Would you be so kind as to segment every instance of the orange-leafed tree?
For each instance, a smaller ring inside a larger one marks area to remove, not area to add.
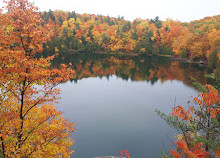
[[[72,152],[70,148],[73,143],[70,137],[70,134],[73,130],[73,124],[64,119],[61,112],[54,107],[53,102],[56,101],[59,90],[54,87],[59,83],[68,80],[74,72],[66,65],[62,65],[58,68],[50,68],[50,62],[54,57],[42,58],[37,58],[36,53],[41,53],[43,44],[51,37],[50,26],[44,23],[37,12],[38,8],[26,0],[9,0],[3,2],[7,3],[5,8],[8,12],[1,14],[0,25],[0,61],[1,59],[0,68],[0,152],[0,156],[7,157],[69,157]]]
[[[219,120],[220,116],[220,96],[218,91],[212,85],[207,85],[205,92],[200,93],[198,96],[193,98],[194,105],[189,106],[188,110],[186,110],[182,106],[178,106],[173,108],[172,116],[167,116],[164,114],[159,112],[158,114],[163,118],[170,124],[177,128],[183,134],[178,135],[178,140],[174,141],[177,147],[176,151],[170,149],[171,157],[175,157],[179,158],[184,157],[189,157],[193,158],[198,157],[207,157],[220,156],[220,134],[219,132],[220,128],[220,124]]]

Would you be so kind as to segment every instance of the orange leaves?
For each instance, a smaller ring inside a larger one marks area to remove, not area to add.
[[[116,35],[116,31],[114,27],[109,27],[106,33],[108,36],[115,36]]]
[[[208,88],[209,92],[207,93],[203,93],[198,96],[201,96],[202,98],[203,104],[207,105],[208,107],[215,104],[220,104],[220,97],[217,90],[212,86],[210,85],[205,86]]]
[[[204,104],[203,103],[202,100],[201,100],[197,97],[196,96],[193,100],[194,103],[200,105]]]
[[[210,125],[210,120],[215,119],[219,116],[220,109],[219,105],[220,101],[220,97],[218,92],[214,87],[210,85],[206,85],[206,87],[208,91],[207,93],[202,93],[193,99],[193,102],[200,106],[196,107],[190,106],[188,110],[187,111],[182,107],[180,106],[173,108],[172,116],[175,117],[180,118],[188,123],[189,127],[193,129],[192,132],[195,133],[194,129],[198,132],[198,131],[202,131],[204,134],[200,137],[203,143],[204,142],[205,142],[204,147],[205,145],[205,149],[200,141],[196,144],[194,144],[195,138],[197,138],[193,135],[188,136],[187,134],[190,134],[190,132],[187,133],[183,131],[183,138],[182,136],[180,140],[175,141],[175,145],[176,144],[178,149],[181,149],[178,153],[172,150],[169,152],[171,152],[171,156],[181,158],[179,157],[200,158],[205,158],[209,157],[208,151],[212,151],[216,148],[212,148],[209,142],[209,141],[213,143],[219,140],[214,138],[218,135],[213,134],[212,137],[215,139],[212,139],[208,136],[212,134],[214,128],[218,128],[215,124]],[[220,151],[219,153],[220,148],[214,152],[219,156]],[[195,129],[196,126],[197,127],[201,125],[201,129]],[[209,128],[212,126],[214,127],[213,129]],[[192,117],[195,116],[194,118]]]
[[[207,110],[211,112],[211,116],[212,118],[216,118],[217,117],[219,112],[220,112],[220,107],[219,105],[220,101],[220,97],[217,90],[212,86],[210,85],[205,86],[208,88],[209,92],[207,93],[200,93],[198,97],[194,97],[193,101],[194,103],[203,107],[207,108]],[[173,108],[172,116],[176,117],[181,118],[184,120],[190,120],[192,119],[193,109],[194,108],[190,107],[189,108],[186,112],[185,109],[183,107],[179,106]],[[216,107],[212,107],[212,106],[216,105]]]
[[[220,146],[215,152],[218,157],[219,158],[220,156]]]
[[[204,144],[200,143],[197,143],[193,148],[193,150],[198,150],[200,148],[202,148],[200,147]]]
[[[175,143],[180,150],[181,148],[181,154],[177,152],[172,149],[170,151],[172,157],[177,158],[187,157],[190,158],[207,158],[209,156],[208,151],[207,153],[203,147],[202,148],[203,144],[202,143],[198,143],[195,145],[194,145],[192,149],[189,149],[186,142],[182,140],[180,140],[175,141]]]
[[[192,118],[193,109],[191,106],[186,112],[185,110],[182,106],[178,106],[174,108],[172,108],[173,112],[171,113],[173,117],[183,118],[181,119],[185,120],[191,120]]]
[[[69,80],[73,75],[75,72],[70,66],[71,66],[71,64],[68,66],[64,64],[61,64],[61,67],[58,69],[54,69],[52,70],[53,74],[50,76],[54,78],[52,79],[54,83],[57,83]]]
[[[132,44],[137,45],[140,41],[146,34],[146,28],[153,31],[152,32],[151,40],[157,45],[171,48],[176,55],[181,55],[182,50],[187,50],[187,56],[193,60],[205,60],[209,58],[210,52],[214,49],[219,47],[218,40],[220,34],[220,30],[218,27],[218,16],[213,17],[200,20],[188,23],[183,23],[169,19],[163,22],[162,26],[160,29],[156,27],[156,23],[152,23],[148,20],[136,19],[129,24],[129,29],[124,32],[122,30],[123,27],[128,21],[115,18],[105,17],[107,16],[85,14],[81,15],[69,12],[62,11],[58,10],[53,12],[44,13],[40,13],[45,20],[49,23],[53,23],[53,32],[61,36],[62,32],[66,29],[66,35],[62,36],[61,38],[69,42],[67,36],[73,38],[78,30],[83,30],[78,32],[76,37],[77,37],[79,43],[81,37],[85,37],[86,41],[90,42],[94,44],[98,44],[103,48],[105,47],[102,42],[102,34],[107,34],[111,39],[111,43],[108,47],[108,50],[115,51],[123,51],[127,52],[131,51],[133,46],[124,46],[129,49],[124,49],[123,43],[126,38],[124,38],[127,34],[135,34],[134,38],[134,42],[128,42]],[[67,49],[71,49],[75,50],[80,48],[71,48],[71,45],[66,45]],[[22,28],[25,30],[30,30],[30,26]],[[17,21],[22,24],[20,17]],[[12,27],[6,26],[9,27],[9,32],[11,31]],[[32,33],[30,37],[36,37]],[[91,38],[87,38],[88,35]],[[164,52],[159,52],[162,54]],[[24,37],[26,36],[24,33]]]
[[[211,108],[209,109],[211,113],[211,117],[213,118],[217,118],[218,115],[219,117],[220,111],[220,106],[219,106],[215,109]]]
[[[1,41],[7,41],[7,45],[13,46],[14,45],[13,49],[14,50],[20,50],[24,49],[25,53],[30,56],[32,56],[37,52],[41,52],[43,43],[47,43],[46,42],[50,37],[51,36],[50,31],[50,27],[51,26],[47,25],[42,26],[43,21],[40,17],[40,16],[37,12],[37,8],[32,5],[32,3],[31,3],[26,0],[16,0],[12,1],[7,1],[8,5],[5,8],[11,11],[5,14],[1,20],[4,21],[4,26],[6,27],[10,26],[14,28],[10,32],[10,34],[6,32],[5,33],[4,35],[5,39]],[[15,46],[14,43],[20,44]],[[21,49],[19,48],[24,47]]]
[[[100,33],[102,33],[103,29],[104,28],[100,25],[99,24],[96,28],[96,30]]]
[[[172,149],[170,151],[172,157],[177,158],[182,158],[182,156],[178,153]]]
[[[175,141],[175,142],[178,147],[178,148],[182,149],[183,154],[187,154],[189,150],[189,149],[186,142],[182,140],[178,141],[179,140]]]
[[[78,30],[77,29],[76,34],[75,36],[79,39],[80,39],[82,34],[82,30]]]
[[[63,65],[56,69],[50,67],[50,63],[54,56],[46,58],[36,58],[35,54],[42,51],[43,42],[45,42],[49,39],[51,34],[50,27],[47,25],[42,25],[42,20],[37,12],[37,8],[26,0],[9,0],[6,7],[10,12],[5,13],[0,23],[4,22],[5,24],[0,29],[1,38],[0,41],[1,48],[0,49],[0,86],[1,90],[0,97],[0,122],[1,144],[4,144],[5,148],[4,154],[8,157],[61,157],[68,157],[73,152],[69,149],[73,143],[69,135],[73,130],[73,124],[67,122],[63,117],[61,112],[56,110],[53,105],[45,105],[54,102],[58,98],[57,95],[61,92],[54,87],[60,82],[66,81],[73,75],[74,71],[70,68],[71,64],[69,66]],[[3,30],[10,28],[7,26],[14,27],[8,31]]]
[[[193,98],[194,103],[199,104],[199,105],[207,108],[207,110],[211,112],[211,116],[212,118],[216,118],[217,117],[219,112],[220,112],[220,105],[219,107],[220,101],[220,96],[218,92],[214,87],[210,85],[206,85],[206,89],[207,88],[209,92],[207,93],[203,93],[199,94],[199,96],[194,98],[194,100]],[[216,107],[211,107],[215,105],[216,105]]]

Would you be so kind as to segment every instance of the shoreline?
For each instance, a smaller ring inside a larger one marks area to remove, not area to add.
[[[132,53],[116,52],[109,52],[93,51],[95,52],[89,51],[66,51],[64,52],[55,52],[55,54],[57,53],[61,54],[61,55],[65,53],[70,54],[86,53],[100,54],[109,55],[124,56],[139,56],[143,55],[152,56],[157,56],[166,57],[173,61],[185,62],[190,63],[194,63],[203,65],[207,65],[208,64],[203,61],[201,61],[205,63],[200,63],[200,61],[193,61],[187,58],[182,58],[178,56],[164,55],[158,54],[160,55],[156,55],[141,53]]]

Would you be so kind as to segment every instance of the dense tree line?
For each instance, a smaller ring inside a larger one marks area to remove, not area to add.
[[[108,16],[84,14],[78,14],[74,12],[66,12],[58,10],[54,11],[49,10],[48,12],[41,12],[40,14],[46,23],[50,23],[53,27],[54,36],[53,36],[51,41],[44,45],[44,50],[49,51],[101,51],[131,53],[130,52],[151,54],[156,55],[160,54],[167,55],[176,55],[194,60],[208,60],[212,53],[219,52],[220,46],[220,15],[215,16],[193,21],[189,23],[184,23],[168,19],[164,21],[159,20],[159,18],[143,20],[144,19],[136,19],[132,22],[124,20],[124,17],[113,18]]]

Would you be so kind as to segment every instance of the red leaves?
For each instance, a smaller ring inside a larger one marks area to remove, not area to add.
[[[192,118],[193,109],[191,106],[186,112],[185,110],[182,106],[178,106],[174,108],[172,108],[173,112],[171,113],[173,117],[183,118],[181,119],[185,120],[191,120]]]
[[[125,158],[130,158],[130,153],[126,150],[121,150],[119,153],[120,158],[121,157],[125,155],[127,157]]]
[[[193,98],[194,103],[199,104],[199,105],[204,107],[207,108],[208,111],[211,112],[211,116],[212,118],[216,118],[219,114],[220,110],[220,105],[219,107],[220,101],[220,96],[218,92],[214,87],[210,85],[206,85],[206,88],[210,91],[207,93],[203,93],[199,94],[199,96],[194,98],[194,100]],[[216,105],[216,107],[212,107],[214,106]]]
[[[194,97],[193,102],[196,104],[201,106],[201,108],[205,108],[211,113],[211,117],[214,118],[215,118],[219,115],[220,109],[220,105],[219,107],[220,101],[220,95],[219,95],[217,90],[212,86],[210,85],[206,85],[206,86],[209,90],[209,92],[207,93],[200,93],[198,97]],[[178,106],[174,108],[173,108],[172,116],[176,117],[181,118],[184,120],[191,120],[193,112],[194,112],[192,107],[188,107],[190,108],[186,111],[183,107],[179,106]],[[215,106],[217,107],[212,107]]]
[[[220,158],[220,146],[215,152],[218,157],[219,158]]]
[[[217,118],[217,117],[220,113],[220,107],[219,105],[216,109],[210,108],[209,109],[211,113],[211,117],[213,118]]]
[[[193,110],[193,106],[190,106],[187,111],[181,106],[178,106],[172,109],[173,110],[172,115],[174,117],[181,118],[181,119],[186,121],[193,126],[197,125],[198,123],[197,121],[200,119],[207,118],[211,119],[210,118],[210,117],[214,119],[218,117],[220,113],[220,107],[219,105],[220,101],[220,97],[218,92],[213,86],[209,85],[207,85],[208,93],[203,93],[199,94],[199,96],[194,98],[193,100],[195,104],[199,105],[199,107],[194,109]],[[195,141],[194,138],[189,138],[188,143],[186,143],[183,139],[175,141],[175,145],[176,144],[178,149],[181,149],[178,153],[172,150],[170,151],[172,157],[181,158],[181,157],[198,158],[205,158],[210,157],[208,153],[200,142],[191,147],[192,143]],[[220,147],[217,151],[215,151],[216,155],[219,156],[220,154]],[[193,115],[196,115],[195,119],[193,119]],[[197,116],[199,118],[195,120]],[[189,144],[190,139],[191,142]]]
[[[76,36],[79,40],[81,38],[83,30],[82,32],[82,30],[77,30],[76,33],[75,37]]]
[[[198,143],[191,149],[188,148],[187,143],[183,140],[178,140],[176,141],[175,142],[175,143],[180,150],[181,148],[181,154],[171,149],[170,152],[172,157],[179,158],[185,157],[192,158],[207,158],[209,155],[207,151],[206,153],[206,150],[202,147],[203,145],[202,143]]]
[[[178,153],[172,149],[170,151],[172,157],[177,158],[182,158],[182,156]]]
[[[204,144],[200,143],[197,143],[193,148],[193,150],[198,150],[196,149],[202,148],[200,147]]]
[[[220,97],[217,90],[212,86],[210,85],[206,85],[206,88],[210,91],[207,93],[202,93],[197,97],[199,98],[195,97],[193,101],[197,104],[205,106],[210,107],[211,105],[218,104],[220,103]]]
[[[100,25],[99,24],[96,28],[99,33],[102,33],[103,29],[104,28]]]
[[[183,154],[187,154],[189,150],[188,146],[186,142],[182,140],[178,141],[180,140],[175,141],[175,142],[178,147],[178,148],[182,149]]]

